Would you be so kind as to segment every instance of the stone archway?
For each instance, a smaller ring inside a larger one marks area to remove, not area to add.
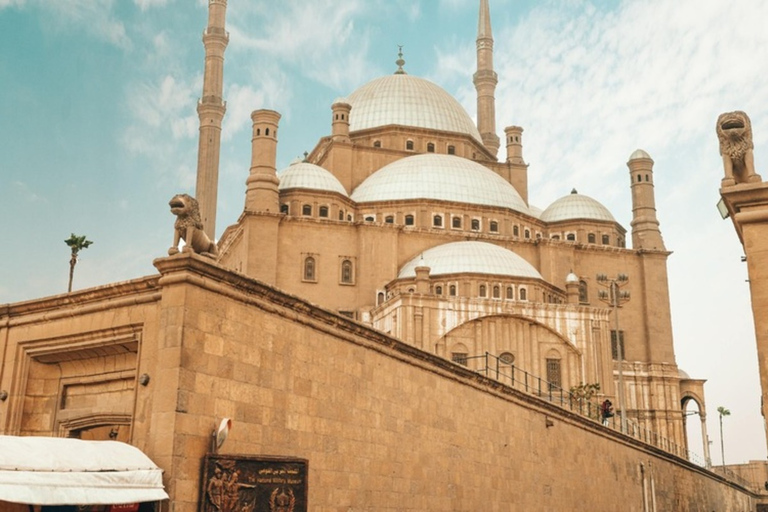
[[[711,460],[706,422],[706,409],[703,399],[698,394],[691,390],[684,389],[686,385],[681,385],[681,408],[683,416],[683,428],[685,448],[688,455],[688,459],[695,463],[703,464],[707,468],[711,467]],[[688,421],[694,416],[698,416],[700,421],[702,451],[704,459],[703,461],[694,460],[692,456],[691,447],[689,442]],[[696,410],[692,411],[688,411],[688,406],[692,404],[696,406]]]

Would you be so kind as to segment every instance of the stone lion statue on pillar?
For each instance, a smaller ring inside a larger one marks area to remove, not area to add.
[[[182,250],[184,252],[194,252],[207,257],[214,258],[219,254],[216,243],[211,240],[204,231],[199,208],[198,201],[187,194],[178,194],[169,201],[171,213],[177,216],[174,226],[174,234],[173,245],[168,251],[169,255],[179,254],[178,246],[181,239],[186,243]]]
[[[761,178],[755,171],[754,164],[752,128],[750,119],[744,111],[735,111],[721,114],[718,118],[716,126],[716,131],[719,141],[719,147],[723,160],[725,175],[722,181],[722,186],[729,186],[741,183],[761,182]]]

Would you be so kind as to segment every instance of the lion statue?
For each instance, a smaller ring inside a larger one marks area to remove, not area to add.
[[[719,141],[719,147],[723,160],[725,175],[722,186],[730,186],[738,183],[761,182],[761,177],[755,173],[754,163],[752,130],[750,118],[744,111],[735,111],[721,114],[717,121],[716,130]]]
[[[178,194],[169,201],[172,213],[178,217],[174,225],[174,238],[172,247],[168,251],[169,256],[179,253],[178,247],[180,240],[184,240],[185,245],[181,251],[186,252],[194,252],[214,259],[218,254],[216,243],[211,241],[204,231],[197,200],[187,194]]]

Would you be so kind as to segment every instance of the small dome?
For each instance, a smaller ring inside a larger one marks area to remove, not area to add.
[[[616,222],[613,216],[606,207],[591,197],[579,194],[574,189],[572,193],[555,201],[543,211],[540,217],[541,220],[549,223],[562,221],[579,219]]]
[[[679,368],[678,367],[678,371],[679,377],[683,380],[690,380],[691,378],[689,374],[683,370]]]
[[[399,273],[398,278],[415,277],[415,267],[420,266],[429,266],[431,276],[461,273],[469,273],[542,279],[540,273],[528,262],[512,251],[491,243],[472,241],[464,241],[450,243],[431,248],[418,255],[403,266]]]
[[[459,102],[439,86],[427,80],[406,74],[393,74],[376,79],[360,87],[348,97],[348,102],[352,107],[350,115],[350,132],[391,125],[399,125],[466,134],[482,143],[482,139],[473,121]]]
[[[280,191],[299,188],[328,191],[338,193],[345,197],[349,197],[343,186],[335,176],[328,171],[316,165],[306,162],[300,162],[280,171],[277,175],[280,181],[279,186]]]
[[[630,155],[629,160],[630,161],[638,159],[651,159],[650,155],[645,151],[641,149],[637,149]]]
[[[430,153],[403,158],[387,165],[370,176],[353,191],[351,198],[358,203],[399,200],[430,199],[508,208],[530,215],[526,204],[513,186],[494,172],[476,162],[456,156]]]
[[[578,276],[572,272],[570,272],[566,277],[565,281],[567,282],[565,283],[579,283],[579,281],[580,281]]]

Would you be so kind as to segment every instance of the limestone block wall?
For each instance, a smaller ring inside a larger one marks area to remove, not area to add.
[[[234,425],[220,453],[302,457],[309,461],[309,504],[312,511],[509,511],[580,510],[602,511],[693,510],[743,511],[753,509],[753,495],[713,474],[484,377],[282,293],[186,254],[155,261],[163,276],[154,362],[142,365],[155,375],[156,395],[146,417],[136,419],[136,431],[146,433],[145,450],[166,472],[166,483],[176,512],[197,511],[201,459],[209,448],[211,431],[221,417],[231,417]]]

